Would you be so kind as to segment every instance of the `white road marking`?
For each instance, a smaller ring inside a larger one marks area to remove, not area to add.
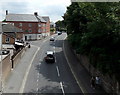
[[[55,46],[53,48],[55,51]]]
[[[37,74],[39,78],[39,73],[37,73]]]
[[[77,79],[76,75],[73,70],[71,65],[70,64],[66,54],[64,50],[63,51],[68,64],[73,75],[79,87],[84,95],[86,95],[83,93],[87,93],[82,87],[79,80]],[[63,50],[64,48],[64,41],[63,43]]]
[[[37,83],[39,81],[37,78]]]
[[[40,46],[35,53],[33,57],[27,70],[26,71],[25,75],[23,79],[22,85],[20,89],[19,93],[23,93],[26,82],[30,69],[32,65],[32,63],[37,53],[40,49]]]
[[[59,71],[58,66],[56,66],[58,76],[60,76],[60,72]]]
[[[39,66],[41,64],[39,61]]]
[[[64,41],[67,37],[67,34],[64,39]]]
[[[60,86],[62,90],[63,95],[65,95],[65,94],[62,82],[60,82]]]
[[[43,43],[47,41],[47,40],[46,38],[43,42]]]
[[[56,56],[55,58],[55,63],[57,63]]]
[[[36,91],[38,92],[38,87]]]

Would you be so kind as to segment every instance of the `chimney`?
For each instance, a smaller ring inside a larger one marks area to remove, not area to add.
[[[33,13],[35,14],[33,15],[38,16],[38,13],[36,12]]]
[[[8,15],[8,10],[6,10],[6,15]]]

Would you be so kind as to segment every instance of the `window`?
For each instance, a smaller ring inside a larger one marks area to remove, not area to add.
[[[41,29],[38,29],[39,34],[41,31]]]
[[[30,27],[32,27],[32,24],[30,23],[27,25]]]
[[[45,30],[47,29],[43,29],[43,32],[47,31]]]
[[[8,37],[6,37],[6,43],[9,43],[10,42],[10,38]]]
[[[22,27],[22,23],[19,23],[19,26]]]
[[[42,29],[38,29],[39,34],[41,31],[42,33]]]
[[[41,27],[41,24],[38,24],[38,27]]]
[[[32,38],[30,34],[29,39],[31,39]]]
[[[14,23],[8,23],[10,24],[14,26]]]
[[[32,32],[31,28],[30,30],[29,28],[29,32]]]
[[[43,27],[47,26],[45,25],[47,24],[42,24]]]

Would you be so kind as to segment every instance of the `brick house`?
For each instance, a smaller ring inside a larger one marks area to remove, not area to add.
[[[45,36],[49,36],[50,34],[50,24],[49,17],[45,17],[45,18],[38,15],[36,11],[34,14],[8,14],[8,11],[6,11],[6,15],[5,22],[7,22],[11,23],[15,26],[19,28],[24,31],[24,40],[35,40],[40,39]],[[48,19],[45,19],[46,18]]]
[[[49,33],[49,34],[46,35],[50,35],[50,25],[50,20],[48,16],[44,16],[42,17],[46,22],[46,32]]]
[[[2,37],[2,43],[5,44],[14,44],[16,40],[18,41],[19,39],[19,41],[23,40],[23,31],[16,27],[10,24],[3,24],[2,27],[3,34]]]

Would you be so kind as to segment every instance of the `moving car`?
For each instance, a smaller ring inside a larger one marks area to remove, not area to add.
[[[47,54],[45,58],[44,58],[46,63],[55,63],[55,61],[54,52],[52,51],[47,51],[47,53],[45,54]]]
[[[58,32],[58,35],[61,35],[62,33],[63,32]]]
[[[54,41],[55,39],[56,38],[52,37],[51,36],[50,41]]]

